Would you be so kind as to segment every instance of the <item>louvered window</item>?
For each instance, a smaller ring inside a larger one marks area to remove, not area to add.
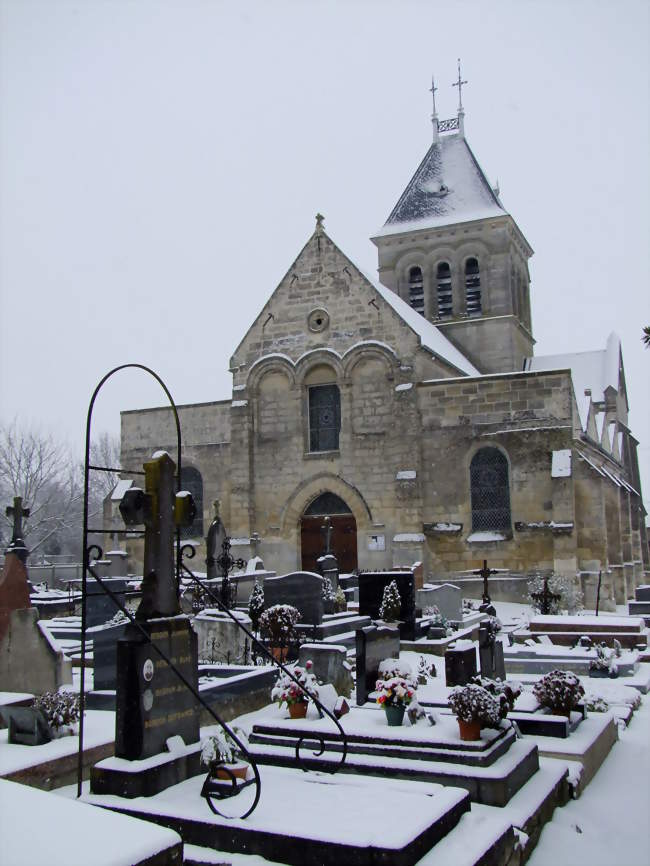
[[[310,452],[333,451],[339,449],[340,415],[340,393],[337,385],[318,385],[309,388],[309,422]]]
[[[511,530],[511,520],[508,463],[506,458],[498,449],[487,447],[479,450],[473,457],[470,467],[472,526],[473,531]]]
[[[412,267],[409,272],[409,301],[412,308],[422,315],[424,315],[424,287],[422,271],[420,267]]]
[[[446,262],[438,263],[437,272],[437,292],[438,314],[439,318],[446,318],[452,316],[452,289],[450,265]]]
[[[480,275],[478,262],[476,258],[471,258],[466,261],[465,268],[466,308],[467,313],[470,317],[475,316],[480,316],[482,312],[481,297]]]

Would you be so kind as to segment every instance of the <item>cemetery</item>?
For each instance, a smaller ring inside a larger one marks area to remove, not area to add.
[[[43,594],[29,582],[28,551],[21,539],[22,504],[18,498],[8,510],[16,516],[0,582],[0,792],[3,810],[13,809],[15,787],[55,799],[55,810],[89,809],[100,833],[111,821],[124,822],[124,855],[135,863],[239,863],[238,856],[254,854],[266,863],[379,864],[491,863],[512,866],[528,859],[553,815],[598,782],[598,773],[637,714],[650,685],[643,585],[627,614],[546,614],[551,592],[545,582],[538,599],[542,613],[510,602],[502,623],[490,594],[491,568],[483,562],[481,603],[465,599],[453,583],[422,584],[420,565],[341,576],[329,543],[330,526],[323,522],[323,572],[276,573],[256,555],[253,566],[237,557],[217,510],[209,529],[205,573],[189,568],[195,550],[183,548],[174,530],[192,517],[192,496],[176,489],[175,462],[162,450],[144,465],[144,488],[128,488],[119,505],[126,527],[142,527],[146,565],[142,575],[129,573],[126,552],[89,547],[85,579],[70,581],[81,600],[61,616],[43,613],[34,600]],[[336,802],[337,820],[322,822],[331,802]],[[342,602],[335,603],[334,586],[347,587]]]

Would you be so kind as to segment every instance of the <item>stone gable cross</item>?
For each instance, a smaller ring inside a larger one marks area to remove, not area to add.
[[[22,507],[22,497],[14,497],[13,506],[6,507],[6,516],[9,517],[13,516],[13,523],[12,546],[18,541],[22,542],[23,538],[22,517],[26,518],[30,516],[30,509]]]

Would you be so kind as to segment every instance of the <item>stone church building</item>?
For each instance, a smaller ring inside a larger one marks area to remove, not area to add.
[[[191,490],[201,507],[188,536],[203,544],[216,498],[238,555],[249,556],[251,535],[259,534],[259,554],[276,572],[314,568],[321,552],[323,516],[329,515],[334,529],[332,544],[343,570],[383,568],[423,561],[425,577],[445,578],[489,564],[517,575],[542,570],[580,576],[589,596],[602,570],[604,607],[623,602],[638,583],[648,582],[648,550],[635,441],[627,425],[628,407],[620,342],[613,333],[602,350],[558,356],[534,356],[528,263],[532,247],[487,180],[465,138],[462,108],[453,120],[439,122],[435,114],[433,142],[374,242],[378,252],[378,282],[360,271],[327,234],[319,214],[315,230],[238,345],[229,363],[234,385],[229,399],[179,407],[184,449],[182,486]],[[169,408],[122,412],[122,465],[137,470],[156,448],[175,452],[175,435]]]

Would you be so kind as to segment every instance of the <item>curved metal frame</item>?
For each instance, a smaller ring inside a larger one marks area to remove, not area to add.
[[[269,660],[279,668],[304,691],[306,691],[310,698],[316,705],[321,715],[325,714],[333,721],[340,733],[342,745],[341,759],[338,765],[332,767],[328,772],[335,773],[343,766],[346,760],[348,747],[346,734],[338,719],[310,692],[301,685],[298,678],[269,652],[262,642],[257,639],[232,613],[223,603],[220,598],[191,571],[181,558],[182,568],[196,584],[200,586],[222,611],[227,614],[262,652]],[[295,747],[296,761],[303,771],[310,769],[303,764],[300,754],[300,750],[304,740],[318,740],[321,750],[312,752],[314,757],[318,757],[325,752],[325,741],[323,737],[310,732],[309,736],[301,736],[298,740]],[[195,548],[191,545],[184,545],[181,549],[181,557],[187,556],[189,560],[195,556]]]
[[[95,559],[103,557],[103,550],[96,544],[88,546],[88,510],[89,470],[110,471],[108,467],[90,466],[90,437],[93,407],[99,392],[107,380],[117,372],[130,368],[141,369],[157,380],[167,396],[174,416],[177,438],[177,491],[181,489],[181,431],[177,408],[169,390],[159,375],[144,365],[136,363],[127,363],[112,369],[100,380],[92,395],[87,412],[84,473],[83,543],[82,600],[79,743],[77,769],[77,798],[82,794],[84,717],[85,703],[85,657],[87,577],[88,571],[102,589],[112,600],[116,606],[145,637],[152,647],[215,720],[227,733],[250,762],[253,769],[256,791],[252,806],[241,816],[228,816],[221,813],[209,802],[211,810],[225,818],[236,817],[247,818],[257,806],[261,793],[261,780],[257,764],[241,741],[228,726],[206,702],[160,648],[152,642],[146,631],[114,593],[90,565],[91,552],[96,551],[98,555]],[[176,533],[176,579],[178,587],[183,566],[180,539],[180,527]],[[223,792],[217,799],[226,799],[238,793],[241,787],[233,783],[232,790]]]

